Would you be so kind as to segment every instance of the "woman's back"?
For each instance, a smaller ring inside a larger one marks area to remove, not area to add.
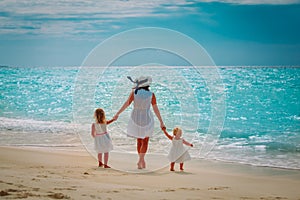
[[[130,120],[128,124],[127,131],[127,135],[139,138],[143,138],[151,136],[153,132],[154,126],[154,122],[153,115],[150,109],[152,98],[153,93],[149,91],[143,89],[139,89],[136,94],[134,92],[134,99],[133,101],[134,107],[132,111]]]
[[[134,94],[134,109],[142,109],[142,110],[146,109],[150,109],[151,102],[153,93],[149,91],[142,89],[138,91],[137,90],[137,94]]]

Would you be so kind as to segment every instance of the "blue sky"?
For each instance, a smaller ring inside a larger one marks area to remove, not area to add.
[[[220,66],[229,65],[250,66],[254,65],[281,66],[300,66],[300,0],[223,0],[219,1],[209,0],[194,1],[190,0],[178,0],[168,1],[164,0],[148,1],[129,0],[115,1],[98,1],[56,0],[51,1],[33,0],[21,0],[17,1],[3,0],[0,3],[0,65],[19,66],[80,66],[89,52],[101,42],[117,33],[135,28],[150,27],[158,27],[171,29],[182,33],[192,38],[205,48],[216,64]],[[173,66],[178,64],[176,58],[168,63]],[[126,65],[131,64],[127,60]]]

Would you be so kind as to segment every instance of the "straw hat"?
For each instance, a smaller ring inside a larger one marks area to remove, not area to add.
[[[134,85],[133,89],[136,89],[142,87],[150,86],[150,85],[152,82],[152,78],[149,76],[142,76],[138,78],[133,81],[131,77],[129,76],[126,77],[130,80],[130,81],[134,83]]]

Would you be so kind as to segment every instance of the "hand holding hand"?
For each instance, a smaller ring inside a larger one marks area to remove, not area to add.
[[[165,127],[164,123],[160,123],[162,124],[160,126],[162,130],[165,130],[166,129],[166,125]]]
[[[115,122],[118,118],[120,116],[116,114],[113,118],[113,119]]]

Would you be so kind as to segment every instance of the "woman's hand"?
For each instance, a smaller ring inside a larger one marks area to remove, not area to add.
[[[162,130],[166,129],[166,127],[163,122],[162,124],[161,122],[160,126]]]

